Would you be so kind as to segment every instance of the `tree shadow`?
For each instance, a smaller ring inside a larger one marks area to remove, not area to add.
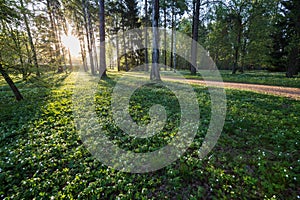
[[[27,125],[36,120],[42,115],[42,110],[48,102],[47,102],[53,90],[63,85],[65,80],[69,75],[49,75],[49,74],[40,78],[36,77],[32,77],[26,81],[22,81],[18,83],[18,87],[20,91],[24,98],[24,100],[17,102],[9,86],[5,85],[0,86],[0,117],[1,127],[0,125],[1,139],[0,144],[3,144],[11,140],[12,138],[17,137],[21,133],[25,133],[29,130]]]

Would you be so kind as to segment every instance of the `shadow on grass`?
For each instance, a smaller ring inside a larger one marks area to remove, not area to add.
[[[24,98],[24,100],[19,102],[15,101],[15,97],[10,89],[7,85],[0,86],[0,106],[1,110],[0,115],[0,124],[1,140],[0,142],[1,146],[12,138],[17,136],[21,133],[26,133],[28,130],[27,124],[39,118],[41,114],[41,108],[47,104],[47,100],[52,90],[56,87],[60,87],[68,76],[69,75],[47,74],[40,78],[32,77],[27,81],[18,81],[18,87]]]

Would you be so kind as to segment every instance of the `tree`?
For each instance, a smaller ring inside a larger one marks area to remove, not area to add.
[[[63,0],[64,5],[65,9],[65,14],[68,18],[70,22],[69,23],[74,26],[73,27],[78,38],[80,43],[80,49],[82,61],[83,66],[85,71],[87,72],[89,68],[88,67],[86,57],[87,59],[86,52],[86,44],[84,38],[84,34],[85,24],[83,15],[82,10],[82,0],[71,0],[73,1],[67,0]]]
[[[152,66],[151,70],[150,79],[156,81],[160,81],[161,79],[158,65],[159,61],[159,32],[158,28],[159,20],[159,0],[152,0],[152,18],[153,36],[153,47],[152,62]]]
[[[166,71],[167,65],[167,29],[166,31],[167,27],[167,10],[168,4],[167,0],[164,0],[163,3],[162,7],[163,7],[164,23],[164,47],[163,56],[165,68]]]
[[[232,73],[234,74],[238,71],[243,72],[245,67],[256,68],[268,67],[268,57],[269,51],[268,47],[271,42],[269,35],[271,34],[272,29],[271,25],[274,18],[274,8],[277,2],[271,2],[266,0],[254,1],[247,1],[235,0],[237,1],[219,2],[215,5],[215,12],[211,16],[213,20],[208,26],[210,30],[206,44],[206,46],[217,65],[219,67],[227,69],[232,64]]]
[[[107,76],[106,71],[106,56],[105,39],[105,19],[104,4],[104,0],[99,0],[99,14],[100,28],[99,26],[100,34],[100,74],[102,77],[106,77]]]
[[[193,40],[191,46],[191,74],[196,74],[197,60],[197,46],[199,30],[199,24],[200,10],[201,0],[194,0],[193,19],[193,27],[192,29],[193,33],[192,38]]]
[[[286,77],[291,78],[299,73],[300,67],[300,15],[299,11],[300,7],[300,2],[296,0],[283,0],[278,4],[279,10],[277,20],[275,24],[276,31],[272,34],[273,41],[271,57],[273,57],[271,61],[273,65],[278,66],[285,66],[286,72]]]
[[[18,14],[13,10],[7,2],[0,0],[0,6],[2,10],[3,8],[4,13],[0,12],[0,21],[6,22],[7,23],[11,22],[11,20],[20,18],[19,17]],[[23,99],[23,98],[17,87],[15,85],[13,81],[9,76],[3,67],[2,63],[1,54],[0,55],[0,72],[3,77],[12,90],[18,102],[19,101]]]
[[[8,84],[12,90],[15,96],[17,101],[21,101],[23,98],[23,97],[16,86],[15,85],[14,83],[7,73],[2,66],[1,62],[0,65],[0,72],[4,78],[5,80]]]
[[[39,67],[38,63],[36,50],[35,47],[32,36],[30,27],[27,16],[26,11],[26,9],[24,5],[23,0],[20,0],[21,8],[21,12],[23,16],[24,21],[25,23],[28,36],[28,38],[32,53],[33,53],[33,59],[34,65],[37,71],[36,70],[36,75],[39,76],[40,76]]]
[[[149,61],[148,50],[148,0],[145,0],[144,5],[145,3],[144,8],[145,16],[144,23],[146,28],[145,29],[145,34],[144,32],[145,36],[145,66],[146,66],[145,70],[148,71],[149,71],[148,65]]]
[[[85,29],[86,33],[86,38],[87,42],[88,50],[90,61],[91,72],[94,76],[95,72],[94,62],[93,55],[93,35],[92,37],[93,31],[91,27],[91,21],[90,14],[89,5],[87,1],[88,0],[82,0],[82,4],[84,24]]]
[[[269,54],[270,50],[269,47],[272,42],[271,36],[273,29],[273,23],[276,13],[275,11],[277,6],[275,1],[271,1],[264,0],[258,1],[253,2],[249,11],[249,17],[247,27],[245,27],[242,52],[243,57],[241,65],[247,67],[251,69],[255,69],[270,68],[269,58]]]
[[[177,58],[176,47],[177,42],[176,41],[176,34],[178,23],[179,20],[180,22],[180,16],[182,16],[187,9],[186,1],[184,0],[175,0],[177,1],[172,1],[170,5],[171,5],[172,14],[171,21],[171,27],[172,31],[171,40],[170,63],[170,67],[172,71],[173,68],[175,72],[176,69],[176,62]],[[178,17],[179,15],[179,19]]]

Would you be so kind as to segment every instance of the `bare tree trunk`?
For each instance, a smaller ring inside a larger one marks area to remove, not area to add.
[[[173,53],[172,51],[173,55],[173,64],[174,72],[176,72],[176,63],[177,65],[176,60],[177,55],[176,50],[177,52],[176,45],[176,36],[177,38],[176,33],[176,16],[175,14],[174,19],[175,24],[173,28],[174,28],[173,32],[174,36],[173,41],[174,39],[173,43],[174,47],[173,45]]]
[[[245,69],[245,60],[246,50],[247,52],[246,47],[247,44],[246,37],[243,41],[242,47],[241,50],[241,63],[240,72],[243,73],[244,73]]]
[[[28,36],[29,42],[31,49],[31,50],[33,54],[33,59],[34,65],[37,71],[36,70],[36,74],[39,78],[40,75],[39,66],[38,64],[36,51],[35,46],[33,42],[33,40],[30,27],[29,24],[27,16],[25,13],[24,9],[25,9],[24,5],[23,0],[20,0],[20,3],[22,8],[21,9],[23,10],[21,10],[24,20]]]
[[[30,50],[27,42],[25,42],[25,46],[27,55],[27,63],[31,65],[30,66],[32,65],[32,60],[31,51]]]
[[[90,30],[88,22],[88,11],[89,13],[87,6],[86,0],[82,0],[82,6],[84,18],[84,25],[86,34],[86,38],[88,47],[88,51],[90,60],[91,73],[94,74],[95,74],[94,63],[92,49],[90,38]]]
[[[238,17],[238,28],[237,43],[235,47],[234,64],[232,72],[232,74],[236,74],[236,73],[239,68],[238,64],[240,56],[239,54],[240,54],[241,41],[242,35],[242,22],[240,17]]]
[[[54,44],[55,50],[54,49],[55,57],[56,62],[59,57],[59,50],[60,52],[59,48],[58,41],[56,33],[57,33],[56,28],[56,26],[53,18],[52,7],[50,3],[50,0],[48,0],[46,1],[48,13],[50,21],[51,29],[51,34],[53,38],[52,39],[54,40]],[[52,49],[51,51],[51,58],[53,58]]]
[[[4,78],[5,80],[8,84],[12,90],[15,96],[17,101],[21,101],[23,98],[23,97],[16,86],[15,85],[11,78],[9,76],[4,69],[1,63],[0,64],[0,72]]]
[[[164,60],[165,70],[167,70],[167,30],[166,32],[167,26],[167,9],[166,0],[163,2],[165,2],[164,9]]]
[[[70,67],[71,72],[73,70],[73,66],[72,57],[70,52],[70,48],[68,48],[69,61]]]
[[[83,36],[80,36],[79,38],[81,51],[82,61],[85,72],[89,71],[88,70],[88,68],[86,58],[86,51],[85,44]]]
[[[172,71],[174,67],[173,62],[173,55],[174,39],[174,25],[175,21],[174,23],[175,8],[174,1],[172,4],[172,22],[171,20],[172,27],[171,40],[171,44],[170,59],[170,70]]]
[[[191,69],[191,74],[195,75],[197,70],[196,71],[197,63],[197,57],[198,51],[197,46],[199,30],[199,24],[200,8],[201,0],[195,0],[194,5],[195,6],[194,10],[193,27],[193,33],[192,38],[193,40],[191,46],[191,64],[190,71]]]
[[[117,61],[117,70],[120,71],[120,60],[119,56],[120,52],[119,45],[119,38],[117,34],[116,39],[116,47]]]
[[[102,77],[106,77],[107,76],[106,71],[106,55],[105,38],[105,15],[104,4],[104,0],[98,0],[99,2],[99,11],[100,29],[100,74]]]
[[[117,36],[116,40],[117,52],[117,70],[120,71],[120,61],[119,54],[120,54],[119,51],[120,53],[119,44],[119,39]]]
[[[293,46],[290,53],[289,54],[288,58],[289,58],[286,75],[287,78],[293,78],[294,76],[299,74],[298,70],[300,70],[296,68],[298,68],[300,63],[299,62],[299,50],[297,46],[295,45],[293,45]]]
[[[125,60],[125,67],[126,71],[129,71],[128,64],[127,54],[126,50],[127,48],[126,44],[125,31],[124,19],[121,21],[123,21],[122,24],[122,30],[123,36],[122,34],[123,40],[123,49],[124,47],[123,51]]]
[[[96,45],[96,40],[94,34],[93,35],[93,48],[95,60],[95,66],[98,72],[100,69],[99,68],[98,57]]]
[[[158,64],[159,62],[159,32],[158,28],[159,22],[159,0],[152,0],[152,18],[153,36],[153,51],[152,66],[150,78],[151,80],[160,81],[161,81]]]
[[[92,70],[92,74],[95,74],[95,67],[94,55],[95,47],[94,34],[92,22],[90,10],[89,5],[86,1],[87,14],[88,24],[89,35],[88,33],[90,40],[89,39],[90,43],[90,49],[89,51],[91,55],[91,62],[93,62],[91,66]],[[96,65],[97,67],[97,63]],[[97,68],[96,66],[96,70]]]
[[[146,27],[145,30],[145,71],[149,71],[149,67],[148,66],[149,62],[148,49],[148,22],[147,24],[148,20],[147,22],[148,18],[148,0],[145,0],[145,26]]]

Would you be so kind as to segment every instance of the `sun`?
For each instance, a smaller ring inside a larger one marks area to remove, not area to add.
[[[68,35],[70,36],[63,35],[62,38],[62,42],[65,47],[70,49],[70,52],[73,57],[77,57],[80,53],[81,49],[80,51],[80,43],[78,39],[74,36],[72,35]]]

